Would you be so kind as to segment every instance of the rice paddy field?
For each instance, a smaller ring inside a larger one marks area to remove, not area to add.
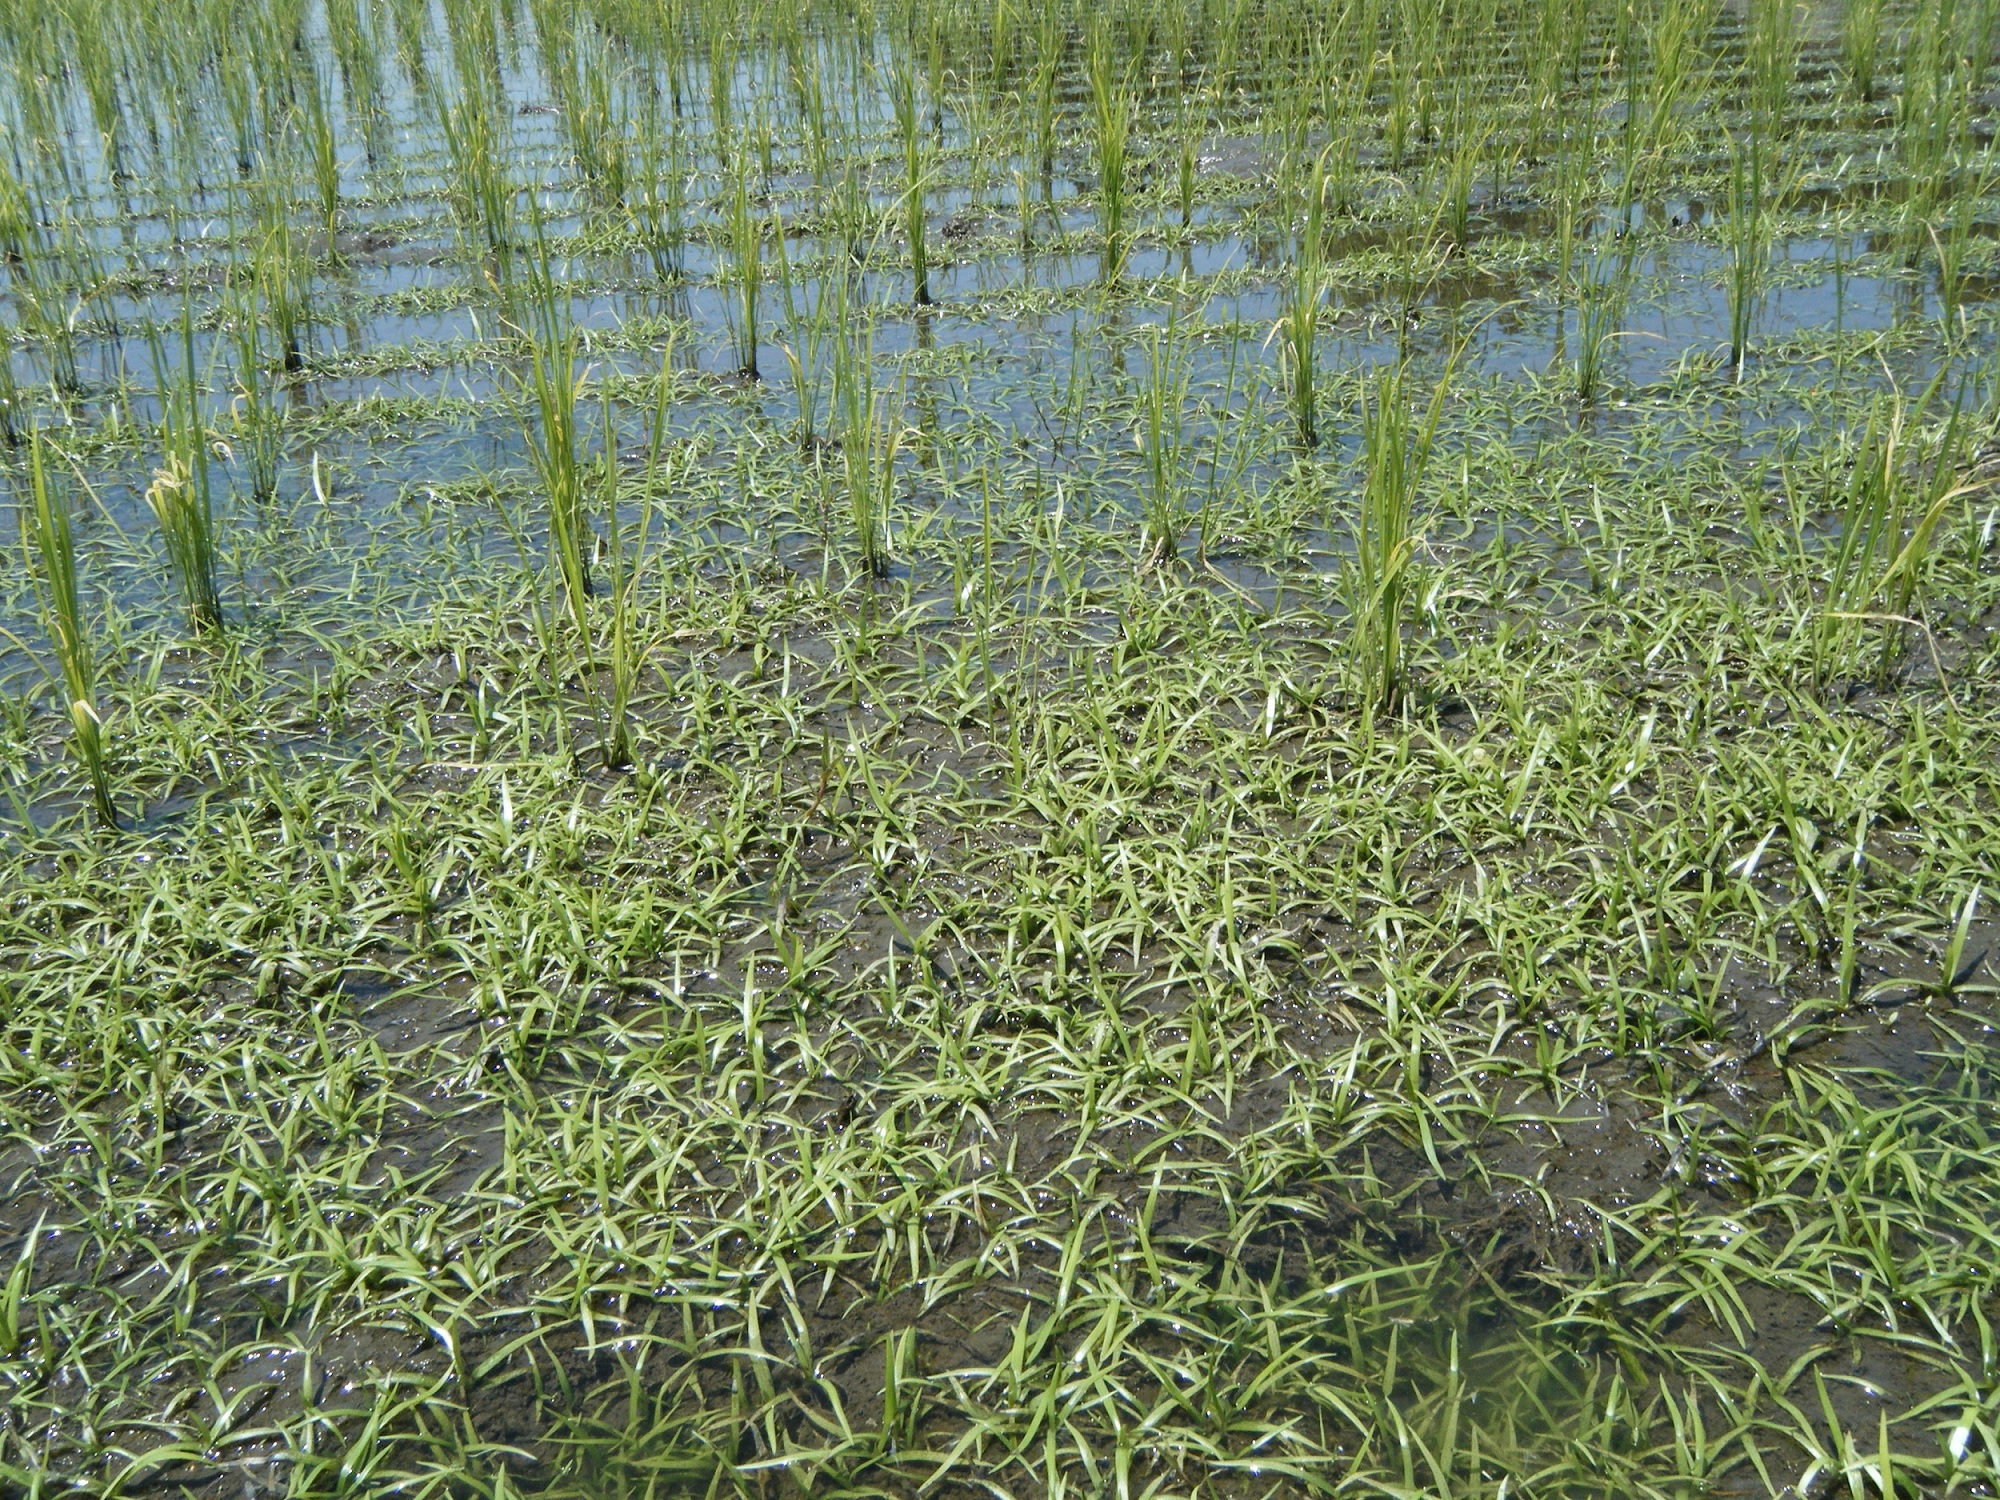
[[[1997,0],[0,0],[0,544],[0,1204],[0,1495],[815,1500],[1994,1496],[2000,1481],[2000,1041],[1994,1032],[2000,791]]]

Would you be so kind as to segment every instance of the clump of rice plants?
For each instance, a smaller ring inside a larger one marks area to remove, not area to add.
[[[458,86],[456,92],[432,91],[440,136],[446,148],[449,173],[449,196],[466,245],[477,254],[503,260],[514,242],[515,190],[510,180],[505,142],[496,117],[498,109],[485,71],[475,59],[455,48]]]
[[[589,31],[572,43],[558,30],[568,44],[550,49],[551,80],[573,160],[595,201],[607,209],[623,209],[629,194],[632,175],[628,161],[626,141],[634,130],[620,103],[617,61],[604,37]]]
[[[1875,97],[1882,38],[1884,11],[1883,0],[1850,0],[1842,18],[1841,53],[1849,87],[1860,102],[1866,103]]]
[[[342,209],[341,164],[331,102],[331,85],[316,66],[305,69],[298,83],[295,128],[304,151],[315,196],[326,257],[336,261],[340,258],[339,239]]]
[[[233,429],[232,453],[242,461],[247,475],[249,496],[255,501],[267,501],[276,494],[282,454],[283,416],[268,366],[259,309],[262,278],[254,269],[250,276],[237,278],[228,309],[235,391],[229,412]]]

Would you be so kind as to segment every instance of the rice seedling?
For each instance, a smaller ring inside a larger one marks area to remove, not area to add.
[[[1727,289],[1729,329],[1728,361],[1732,372],[1742,372],[1766,276],[1770,245],[1767,226],[1762,144],[1754,133],[1747,142],[1732,141],[1728,190],[1727,240],[1729,256]]]
[[[627,200],[628,211],[658,279],[664,283],[680,277],[687,231],[687,170],[682,132],[662,119],[662,98],[652,90],[640,91],[638,171]]]
[[[1858,100],[1865,104],[1875,96],[1881,48],[1884,13],[1883,0],[1853,0],[1842,16],[1841,51],[1849,86]]]
[[[1111,30],[1102,24],[1093,30],[1089,54],[1089,75],[1096,156],[1098,213],[1103,242],[1102,263],[1106,280],[1116,280],[1122,270],[1126,249],[1126,172],[1134,104],[1124,68],[1114,59]]]
[[[1310,449],[1319,443],[1317,412],[1319,322],[1325,293],[1323,267],[1325,181],[1323,169],[1316,165],[1304,188],[1294,272],[1290,282],[1285,312],[1272,331],[1279,341],[1296,439],[1301,447]]]
[[[832,370],[832,403],[834,419],[839,425],[841,474],[858,564],[864,575],[886,577],[890,559],[890,519],[896,479],[896,461],[901,442],[901,423],[892,401],[874,382],[872,329],[869,312],[851,310],[843,282],[836,306],[836,325],[846,332],[834,342]]]
[[[797,437],[802,447],[811,447],[821,435],[825,350],[829,338],[837,336],[830,330],[827,282],[821,281],[809,300],[794,271],[782,227],[773,235],[784,309],[783,350],[791,377],[797,416]]]
[[[61,241],[35,223],[15,254],[14,298],[22,330],[41,350],[49,386],[64,397],[80,395],[83,387],[78,360],[78,328],[83,304],[61,275]]]
[[[1146,347],[1147,366],[1139,397],[1137,439],[1145,466],[1144,539],[1140,569],[1156,568],[1176,558],[1186,521],[1185,502],[1187,448],[1184,427],[1190,375],[1178,312],[1163,326],[1153,328]]]
[[[729,279],[730,303],[739,377],[752,383],[761,379],[759,352],[761,337],[759,317],[763,279],[762,260],[764,224],[754,205],[751,187],[752,162],[746,144],[739,140],[732,155],[726,201],[727,245],[731,260]]]
[[[10,340],[4,348],[0,348],[0,439],[9,449],[18,447],[25,424],[24,396],[14,368],[12,344]]]
[[[162,459],[144,496],[158,526],[170,574],[179,593],[187,624],[197,635],[219,632],[223,623],[218,580],[218,538],[212,493],[211,443],[202,396],[203,384],[197,364],[191,314],[184,311],[178,376],[161,393],[163,411],[157,434]],[[154,342],[153,367],[163,381],[169,378],[163,345]]]
[[[1870,625],[1881,627],[1882,644],[1876,667],[1877,681],[1885,679],[1900,655],[1936,533],[1952,504],[1972,491],[1959,483],[1963,406],[1955,407],[1928,453],[1911,460],[1912,435],[1937,396],[1937,381],[1912,405],[1894,397],[1877,406],[1858,440],[1845,486],[1835,507],[1839,532],[1824,584],[1813,637],[1814,681],[1825,690],[1854,668],[1857,644]]]
[[[520,331],[529,344],[528,371],[520,392],[522,407],[521,429],[546,510],[549,561],[557,596],[551,615],[566,614],[578,640],[587,644],[591,636],[587,605],[592,595],[591,559],[596,547],[589,521],[589,482],[577,412],[585,375],[576,367],[579,341],[543,245],[527,278],[525,324]],[[615,472],[615,461],[606,461],[606,484]]]
[[[906,238],[908,242],[914,301],[917,306],[931,305],[927,240],[927,213],[925,195],[928,177],[928,135],[923,125],[916,61],[908,51],[900,51],[893,61],[887,83],[904,165],[902,203]]]
[[[261,503],[275,496],[282,457],[283,412],[278,407],[264,344],[260,314],[260,287],[270,285],[265,266],[254,264],[247,275],[238,275],[228,307],[229,330],[234,348],[233,358],[235,393],[230,406],[232,456],[243,462],[250,499]]]
[[[51,471],[40,430],[30,429],[28,491],[21,505],[24,560],[42,611],[44,629],[57,662],[61,695],[71,730],[71,743],[79,764],[90,783],[95,811],[103,827],[116,829],[118,821],[111,794],[105,728],[96,699],[96,658],[84,617],[68,501]]]
[[[1453,107],[1452,149],[1446,159],[1442,176],[1440,213],[1449,247],[1462,254],[1470,244],[1472,195],[1479,167],[1484,157],[1490,128],[1481,122],[1461,91]]]
[[[1381,371],[1363,393],[1361,414],[1363,479],[1353,532],[1353,553],[1344,582],[1350,617],[1349,655],[1358,699],[1366,716],[1396,708],[1407,690],[1402,638],[1409,606],[1418,582],[1417,551],[1420,541],[1416,502],[1431,459],[1449,387],[1450,370],[1435,385],[1428,406],[1419,412],[1412,409],[1410,370],[1400,362]]]
[[[1649,66],[1643,109],[1643,123],[1633,123],[1633,146],[1624,179],[1626,202],[1645,194],[1663,170],[1680,158],[1690,137],[1696,134],[1696,122],[1689,118],[1690,110],[1711,88],[1711,67],[1706,48],[1716,24],[1717,8],[1713,0],[1669,0],[1656,11],[1647,40]]]
[[[254,246],[249,272],[286,372],[295,374],[303,370],[311,337],[310,262],[301,252],[294,233],[286,181],[273,173],[251,187]]]
[[[1746,29],[1748,34],[1744,61],[1746,88],[1756,120],[1754,132],[1768,140],[1777,140],[1783,129],[1799,55],[1804,8],[1797,0],[1754,0],[1747,6]]]
[[[574,163],[596,203],[608,209],[623,209],[629,194],[631,174],[626,155],[626,140],[632,133],[632,124],[620,107],[617,63],[606,41],[588,30],[574,44],[562,48],[550,59],[555,69],[554,88],[563,125]]]
[[[608,391],[604,393],[600,426],[604,435],[600,505],[606,524],[605,550],[609,573],[604,656],[608,678],[601,754],[608,769],[617,769],[634,764],[635,752],[631,710],[646,652],[639,639],[635,593],[647,559],[672,381],[672,340],[663,349],[639,503],[639,521],[628,551],[620,514],[619,462],[615,427]]]
[[[436,93],[437,129],[447,151],[450,198],[468,249],[502,261],[513,245],[515,192],[509,180],[506,153],[483,71],[469,57],[459,62],[456,94]]]
[[[1041,7],[1041,20],[1037,37],[1035,65],[1025,106],[1030,150],[1046,200],[1051,197],[1057,140],[1056,115],[1057,85],[1062,66],[1065,34],[1060,9],[1052,4]]]
[[[1932,223],[1928,229],[1936,260],[1940,311],[1947,324],[1962,317],[1968,259],[1975,242],[1975,228],[1979,206],[1998,180],[1986,175],[1966,172],[1969,183],[1954,194],[1949,207],[1944,211],[1942,224]]]
[[[1577,310],[1576,352],[1574,362],[1574,386],[1578,401],[1588,404],[1596,399],[1601,381],[1604,358],[1620,334],[1633,273],[1633,251],[1629,243],[1599,242],[1576,279],[1575,298]]]
[[[1189,91],[1183,88],[1178,96],[1176,118],[1177,127],[1174,140],[1175,196],[1183,229],[1191,227],[1194,213],[1203,119]]]
[[[332,86],[316,67],[306,69],[297,86],[298,101],[294,116],[296,133],[303,147],[317,201],[325,254],[329,260],[338,260],[341,219],[341,165],[331,103]]]

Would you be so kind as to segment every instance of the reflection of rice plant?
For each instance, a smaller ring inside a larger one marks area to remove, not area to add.
[[[27,571],[34,584],[46,631],[57,660],[61,689],[75,753],[91,784],[95,811],[106,828],[118,826],[111,798],[104,728],[95,700],[95,659],[83,620],[77,576],[74,539],[66,498],[54,481],[39,431],[30,431],[29,491],[22,506],[23,541],[28,553]]]

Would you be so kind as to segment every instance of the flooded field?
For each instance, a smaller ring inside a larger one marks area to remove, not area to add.
[[[0,478],[16,560],[0,583],[0,1497],[675,1497],[1972,1497],[2000,1487],[2000,1041],[1992,1027],[2000,768],[1997,0],[897,0],[0,0]]]

